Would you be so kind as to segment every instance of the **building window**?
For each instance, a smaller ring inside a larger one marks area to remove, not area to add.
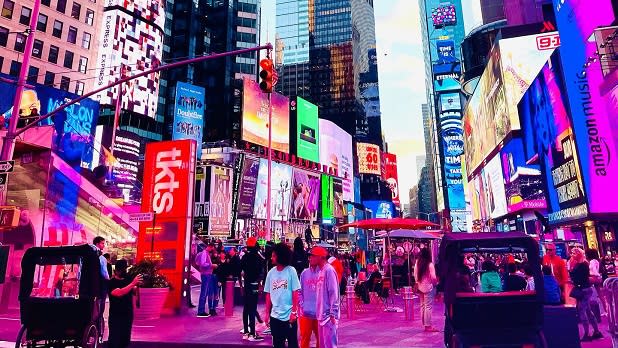
[[[44,85],[49,86],[53,86],[54,84],[55,77],[55,73],[48,71],[45,73],[44,84]]]
[[[84,83],[80,81],[76,81],[75,90],[75,94],[79,95],[83,95],[84,91],[85,84]]]
[[[14,47],[14,50],[19,52],[23,53],[25,49],[26,36],[25,35],[21,33],[17,33],[16,35],[16,39]]]
[[[35,39],[33,44],[32,55],[32,56],[40,59],[42,57],[43,45],[43,41],[36,39]]]
[[[20,18],[19,23],[25,25],[29,25],[32,11],[31,9],[24,6],[22,6]]]
[[[86,32],[83,33],[82,42],[82,48],[88,49],[90,48],[91,38],[91,34]]]
[[[77,20],[81,19],[80,18],[81,9],[81,5],[75,2],[73,2],[71,13],[71,17]]]
[[[80,56],[78,67],[78,71],[85,74],[87,70],[88,58],[86,57]]]
[[[61,78],[60,85],[60,89],[67,91],[69,90],[70,78],[66,77],[67,76],[62,76]]]
[[[51,45],[50,48],[48,56],[48,61],[52,63],[57,64],[58,60],[59,52],[59,48],[56,46]]]
[[[1,16],[10,19],[12,19],[12,17],[14,9],[14,2],[10,0],[4,0],[2,9]]]
[[[93,25],[94,17],[94,11],[89,9],[87,9],[86,12],[85,23],[92,26]]]
[[[13,60],[11,63],[9,74],[10,75],[16,77],[19,75],[21,68],[21,62],[20,62]]]
[[[28,72],[27,82],[30,83],[37,83],[39,71],[39,69],[38,67],[30,66]]]
[[[72,69],[72,66],[74,57],[74,53],[69,51],[65,51],[65,53],[63,65],[66,68]]]
[[[46,6],[49,7],[50,7],[51,1],[52,0],[41,0],[41,4]]]
[[[67,0],[58,0],[56,8],[56,10],[62,13],[65,13],[66,10]]]
[[[9,29],[4,27],[0,27],[0,45],[6,47],[8,40]]]
[[[63,23],[61,21],[55,20],[54,22],[52,35],[58,38],[61,38],[62,34],[63,27]]]
[[[42,32],[46,32],[47,25],[48,21],[48,16],[41,14],[39,14],[37,25],[37,30]]]
[[[70,26],[68,32],[67,38],[67,42],[75,44],[77,39],[77,28]]]

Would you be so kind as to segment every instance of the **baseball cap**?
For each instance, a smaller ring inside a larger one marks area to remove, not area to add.
[[[326,249],[322,247],[318,246],[316,246],[311,249],[309,253],[311,255],[322,257],[327,257],[328,255],[328,253]]]
[[[247,247],[254,247],[257,243],[257,239],[255,237],[251,237],[247,239],[246,244]]]

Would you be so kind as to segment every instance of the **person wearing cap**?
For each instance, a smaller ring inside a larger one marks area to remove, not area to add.
[[[320,348],[319,335],[319,326],[317,318],[317,285],[321,271],[319,264],[319,255],[322,251],[317,252],[319,247],[314,247],[309,252],[309,268],[306,268],[300,275],[301,288],[300,295],[300,315],[299,319],[300,335],[300,348],[309,348],[312,333],[315,336],[316,340],[316,348]]]
[[[131,339],[131,335],[133,319],[133,297],[135,293],[134,289],[142,282],[142,276],[138,275],[132,279],[128,276],[127,271],[128,265],[126,260],[121,259],[116,262],[114,275],[109,282],[109,295],[110,303],[108,324],[109,328],[108,347],[113,348],[124,348],[129,346]]]
[[[338,344],[337,328],[340,315],[340,299],[338,274],[333,266],[327,262],[328,256],[326,249],[320,247],[316,247],[311,250],[312,258],[317,258],[317,266],[320,270],[316,287],[318,332],[318,340],[321,348],[336,348]]]
[[[261,341],[264,339],[256,332],[255,325],[255,321],[256,317],[260,284],[263,278],[263,274],[264,266],[263,259],[258,253],[258,246],[256,237],[249,237],[246,242],[247,252],[240,261],[240,267],[243,279],[244,294],[243,319],[243,339],[254,342]]]

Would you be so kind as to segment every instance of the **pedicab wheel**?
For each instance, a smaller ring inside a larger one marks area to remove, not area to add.
[[[82,347],[85,348],[97,348],[99,343],[98,329],[97,328],[95,324],[90,324],[85,331],[84,334],[82,342]]]
[[[20,348],[28,347],[32,346],[28,344],[26,330],[26,326],[22,325],[18,333],[18,335],[16,339],[15,348]]]

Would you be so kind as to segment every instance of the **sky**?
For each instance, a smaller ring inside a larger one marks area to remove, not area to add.
[[[417,157],[425,155],[423,126],[422,122],[421,105],[426,102],[425,76],[418,0],[374,0],[378,62],[382,129],[390,152],[397,155],[400,195],[401,203],[407,203],[409,199],[409,189],[417,184],[420,170],[416,165]],[[274,42],[275,24],[275,0],[262,0],[261,33],[261,41],[264,43],[268,41]],[[464,9],[464,19],[466,26],[466,32],[482,23],[480,12],[479,0],[462,0]]]

